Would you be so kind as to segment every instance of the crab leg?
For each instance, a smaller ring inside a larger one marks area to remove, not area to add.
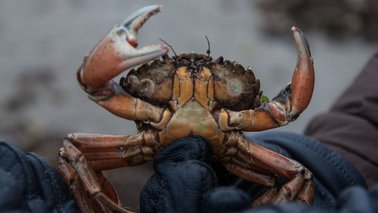
[[[159,144],[157,134],[150,130],[146,131],[142,131],[136,135],[128,136],[130,135],[111,135],[95,134],[79,133],[69,134],[64,142],[64,146],[61,150],[61,157],[65,155],[67,148],[70,144],[80,151],[95,172],[129,166],[134,166],[145,162],[152,159],[154,152],[154,147]]]
[[[158,143],[156,134],[151,131],[145,131],[133,136],[123,135],[111,135],[91,134],[77,133],[68,135],[63,143],[63,147],[60,150],[58,158],[59,167],[70,187],[80,207],[83,212],[110,212],[110,210],[117,212],[135,212],[131,209],[122,207],[115,191],[108,180],[103,175],[101,171],[116,168],[141,164],[148,160],[152,159],[155,152],[154,148]],[[97,206],[100,210],[95,210]]]
[[[307,107],[311,99],[314,87],[314,73],[313,62],[308,43],[302,32],[297,27],[292,27],[292,29],[295,40],[297,46],[298,60],[293,74],[291,83],[286,87],[270,102],[262,105],[256,109],[244,110],[239,112],[227,110],[222,110],[220,116],[220,121],[221,125],[224,130],[233,130],[235,129],[245,131],[259,131],[273,128],[285,125],[289,122],[294,121]]]
[[[233,132],[233,137],[229,135],[228,140],[236,139],[238,143],[232,143],[232,141],[227,141],[226,144],[234,144],[238,151],[229,156],[225,156],[223,163],[226,168],[232,173],[249,181],[264,185],[272,188],[275,184],[274,175],[279,175],[288,178],[289,182],[282,186],[280,190],[273,188],[261,196],[254,204],[259,205],[267,202],[280,203],[286,202],[292,200],[297,200],[308,204],[312,202],[314,193],[314,188],[312,180],[312,174],[309,170],[299,163],[277,153],[250,142],[244,138],[243,134]]]
[[[102,173],[95,172],[89,165],[82,152],[68,141],[64,141],[62,149],[58,157],[59,167],[68,181],[69,181],[71,190],[82,212],[110,212],[109,209],[114,209],[118,212],[129,213],[135,212],[133,210],[124,208],[120,206],[120,203],[113,188],[109,184],[106,189],[100,181],[103,177]],[[110,196],[105,194],[105,190],[111,192]],[[100,210],[93,208],[94,206],[102,208]],[[70,174],[66,173],[70,170]],[[106,200],[102,199],[106,196]],[[115,197],[111,196],[115,194]],[[112,199],[108,197],[114,197]]]
[[[69,185],[70,189],[74,196],[76,200],[78,205],[82,212],[94,213],[95,212],[110,212],[110,209],[106,206],[92,199],[90,194],[88,194],[86,190],[73,167],[61,156],[58,156],[58,162],[59,168],[62,174],[66,181]],[[118,203],[120,202],[118,196],[116,192],[108,180],[104,176],[101,172],[94,173],[98,179],[98,183],[101,187],[104,192],[113,202]]]

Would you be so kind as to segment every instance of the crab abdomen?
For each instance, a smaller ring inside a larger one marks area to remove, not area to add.
[[[164,130],[163,129],[162,133],[165,137],[165,141],[169,142],[175,139],[190,136],[192,135],[201,136],[215,143],[219,141],[219,136],[218,125],[213,116],[208,110],[194,99],[189,101],[183,106],[178,109],[174,114]]]

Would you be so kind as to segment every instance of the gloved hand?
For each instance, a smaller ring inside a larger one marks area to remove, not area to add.
[[[197,137],[191,137],[178,140],[162,149],[156,156],[154,162],[155,173],[148,181],[140,195],[140,212],[214,212],[210,210],[218,207],[224,210],[231,210],[236,211],[249,208],[251,204],[251,199],[242,191],[234,188],[222,187],[217,187],[217,177],[210,164],[211,148],[210,144],[201,138]]]
[[[279,207],[267,207],[251,210],[251,201],[263,193],[264,187],[249,183],[229,173],[220,165],[210,161],[211,147],[207,141],[198,137],[183,138],[165,147],[156,155],[154,163],[155,174],[149,179],[140,196],[140,212],[239,212],[243,210],[254,212],[269,210],[268,212],[304,212],[312,210],[332,209],[336,212],[357,209],[362,212],[374,212],[372,206],[375,203],[367,198],[362,206],[359,197],[368,197],[374,195],[373,198],[378,202],[378,188],[370,194],[366,191],[364,181],[354,168],[346,162],[343,158],[314,140],[304,136],[290,133],[266,133],[248,137],[250,141],[254,141],[260,145],[273,150],[300,162],[313,172],[316,191],[314,202],[314,207],[308,207],[301,204],[290,204]],[[356,185],[360,188],[351,189],[338,200],[336,199],[344,189]]]
[[[35,154],[25,153],[12,145],[4,142],[0,142],[0,213],[20,213],[24,212],[47,213],[66,213],[79,212],[79,211],[67,187],[60,177],[56,170],[44,160]]]

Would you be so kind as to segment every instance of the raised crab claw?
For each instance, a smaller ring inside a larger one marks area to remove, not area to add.
[[[165,44],[159,44],[137,48],[137,34],[139,29],[148,18],[161,10],[162,6],[155,5],[142,8],[134,13],[121,24],[113,28],[107,36],[101,40],[85,59],[77,74],[79,83],[92,100],[112,113],[123,118],[136,121],[139,132],[135,135],[110,135],[77,133],[69,134],[64,141],[58,157],[59,166],[73,193],[81,210],[85,212],[134,212],[134,210],[122,206],[116,192],[102,172],[106,170],[137,165],[153,159],[156,152],[176,139],[193,135],[201,136],[208,139],[213,145],[213,159],[221,162],[232,173],[242,178],[271,188],[253,203],[259,205],[266,203],[280,203],[292,200],[311,203],[314,195],[314,189],[311,172],[301,164],[244,139],[243,131],[259,131],[282,126],[296,119],[309,104],[314,86],[314,74],[313,63],[307,41],[299,29],[293,26],[292,30],[297,45],[298,59],[291,83],[269,102],[264,103],[260,86],[260,81],[256,79],[251,69],[229,61],[220,57],[214,61],[209,54],[186,53],[171,58],[166,55],[169,49]],[[141,66],[128,72],[127,76],[121,79],[119,84],[111,80],[121,73],[137,65]],[[276,176],[282,176],[290,180],[280,188],[276,186]]]

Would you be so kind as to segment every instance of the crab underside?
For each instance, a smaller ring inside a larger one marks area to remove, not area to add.
[[[103,174],[104,170],[137,165],[153,159],[155,153],[168,144],[179,138],[194,135],[202,136],[212,143],[214,160],[221,161],[228,171],[248,181],[267,186],[271,188],[254,202],[255,206],[267,203],[279,203],[295,200],[310,204],[313,198],[314,190],[311,172],[299,163],[244,139],[242,131],[260,131],[281,126],[296,119],[309,104],[314,86],[314,73],[313,64],[307,41],[299,29],[293,26],[292,30],[297,45],[298,59],[291,83],[269,102],[263,101],[259,80],[255,79],[253,72],[236,63],[225,60],[221,57],[215,60],[208,55],[194,53],[177,55],[171,58],[166,55],[169,49],[165,44],[153,45],[137,48],[137,33],[139,29],[148,18],[161,10],[162,6],[154,5],[139,9],[121,24],[113,28],[107,36],[101,40],[85,59],[77,74],[79,83],[90,99],[114,114],[123,118],[136,121],[139,132],[135,135],[111,135],[76,133],[67,135],[58,157],[59,167],[70,187],[82,212],[134,212],[134,210],[121,206],[117,193]],[[111,80],[124,71],[141,64],[141,66],[128,72],[127,76],[122,78],[119,84]],[[275,185],[276,176],[286,177],[289,181],[280,188]]]

